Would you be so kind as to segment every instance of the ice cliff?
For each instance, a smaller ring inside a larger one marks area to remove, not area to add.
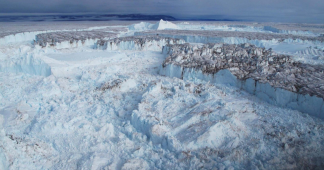
[[[94,31],[73,31],[69,32],[61,32],[45,33],[36,35],[36,39],[34,43],[36,46],[47,47],[54,47],[58,49],[65,48],[70,48],[84,46],[92,46],[99,40],[103,40],[117,37],[117,34],[108,32]]]
[[[163,47],[164,46],[170,44],[181,44],[185,41],[181,39],[162,37],[154,35],[150,36],[139,36],[125,37],[117,38],[109,40],[100,40],[97,42],[97,46],[96,48],[110,51],[119,50],[136,50],[161,51]]]
[[[41,59],[37,58],[30,54],[26,54],[26,55],[19,58],[12,58],[8,60],[5,60],[0,63],[0,72],[17,73],[25,73],[34,75],[47,76],[51,75],[51,67],[43,61]]]
[[[290,56],[275,54],[271,49],[259,48],[253,45],[247,44],[234,45],[226,44],[210,44],[202,45],[178,44],[176,45],[166,45],[162,52],[169,55],[161,66],[160,74],[185,79],[192,79],[190,80],[200,79],[216,83],[228,84],[245,90],[272,104],[290,108],[309,113],[320,118],[324,118],[324,109],[323,105],[324,91],[324,70],[321,66],[305,64],[292,60]]]

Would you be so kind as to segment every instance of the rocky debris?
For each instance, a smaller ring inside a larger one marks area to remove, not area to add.
[[[136,36],[124,37],[116,38],[108,40],[98,40],[97,45],[98,48],[108,49],[106,48],[110,45],[111,46],[114,44],[118,46],[120,43],[125,42],[134,42],[134,44],[141,46],[139,47],[144,47],[145,45],[146,44],[152,42],[159,42],[163,41],[163,47],[164,45],[173,44],[181,44],[185,42],[184,40],[180,39],[164,37],[159,36],[155,35],[148,35],[146,36]],[[162,46],[161,47],[162,49]]]
[[[121,83],[122,83],[126,80],[117,79],[110,82],[108,82],[104,84],[99,88],[98,86],[97,89],[98,90],[104,91],[108,90],[112,90],[111,89],[119,87]]]
[[[310,36],[305,36],[286,34],[260,33],[262,32],[252,32],[230,31],[224,31],[206,30],[202,31],[198,30],[153,30],[155,31],[150,30],[152,31],[147,31],[139,33],[136,34],[141,35],[158,35],[167,37],[171,35],[183,36],[187,36],[189,35],[193,36],[212,37],[220,37],[218,38],[227,37],[232,37],[245,38],[249,40],[272,40],[274,39],[279,41],[283,41],[287,39],[291,39],[295,40],[299,39],[305,41],[317,41],[324,42],[324,37],[322,36],[316,36],[318,37]]]
[[[48,45],[52,46],[56,46],[57,43],[62,43],[60,42],[69,41],[72,45],[72,43],[80,41],[83,43],[88,39],[108,39],[117,37],[117,35],[116,33],[97,31],[69,31],[67,32],[59,32],[45,33],[36,35],[36,39],[34,43],[42,47],[46,47]]]
[[[282,88],[286,90],[301,94],[315,95],[324,99],[324,67],[320,65],[313,65],[305,64],[295,61],[289,55],[281,55],[274,53],[271,49],[259,48],[253,45],[247,44],[234,45],[224,44],[206,44],[201,46],[188,44],[178,44],[174,45],[166,45],[163,51],[170,54],[163,63],[163,68],[167,65],[172,64],[187,68],[196,68],[202,70],[203,73],[214,74],[223,69],[227,69],[240,80],[244,80],[251,78],[262,83],[268,83],[272,86]]]

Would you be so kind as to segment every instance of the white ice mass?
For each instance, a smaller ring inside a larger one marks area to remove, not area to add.
[[[156,23],[146,22],[75,22],[71,24],[55,22],[55,27],[49,23],[32,26],[32,23],[5,23],[0,30],[0,170],[17,169],[89,169],[95,170],[108,169],[297,169],[324,169],[324,108],[323,104],[324,92],[324,25],[227,22],[170,22],[162,20]]]
[[[180,29],[177,25],[171,22],[165,21],[161,19],[160,21],[154,24],[149,23],[145,22],[143,22],[135,24],[129,26],[129,30],[143,31],[144,30],[165,30]]]

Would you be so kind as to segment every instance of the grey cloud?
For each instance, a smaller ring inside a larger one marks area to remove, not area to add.
[[[81,0],[77,1],[71,0],[49,0],[45,1],[41,0],[0,0],[0,13],[9,13],[13,12],[20,13],[66,13],[85,12],[108,13],[128,14],[130,13],[153,14],[159,14],[172,15],[176,17],[194,17],[198,18],[202,16],[223,16],[233,18],[245,19],[257,21],[270,21],[293,22],[313,22],[324,23],[324,1],[314,0],[225,0],[227,1],[221,0]]]

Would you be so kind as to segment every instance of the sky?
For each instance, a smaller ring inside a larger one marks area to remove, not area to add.
[[[277,22],[301,22],[324,23],[324,0],[76,0],[0,0],[0,13],[95,13],[118,14],[130,14],[134,13],[143,14],[157,14],[170,15],[179,18],[200,18],[211,19],[219,17],[231,19],[254,21]]]

